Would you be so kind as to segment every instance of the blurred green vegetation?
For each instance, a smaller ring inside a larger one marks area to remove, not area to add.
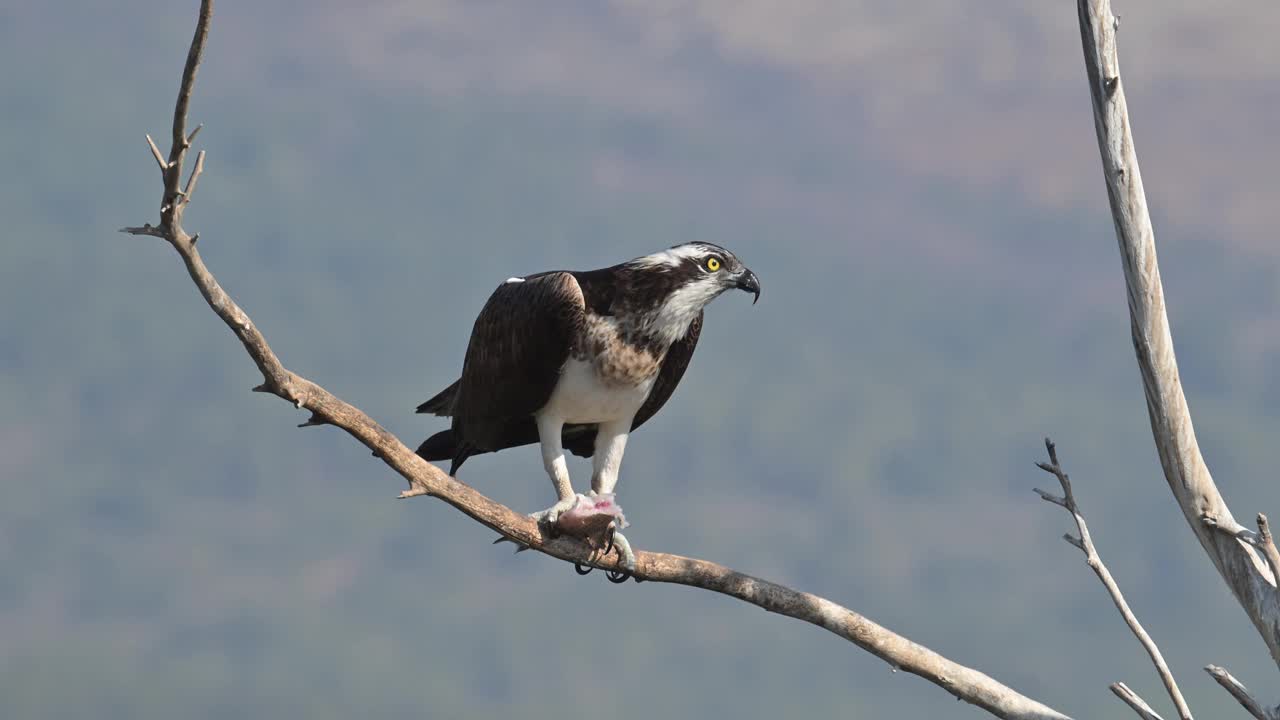
[[[1015,185],[920,179],[893,162],[883,145],[909,143],[852,117],[837,139],[812,131],[814,101],[790,75],[703,55],[709,118],[697,123],[554,94],[391,92],[339,72],[233,71],[238,8],[222,8],[193,109],[210,158],[188,221],[212,270],[260,325],[286,364],[363,408],[411,444],[439,426],[411,409],[456,376],[473,315],[500,278],[554,267],[593,268],[698,237],[732,247],[763,279],[759,306],[730,295],[714,305],[693,367],[671,404],[631,442],[620,488],[637,546],[701,556],[822,594],[1079,717],[1126,717],[1104,686],[1121,679],[1154,701],[1157,680],[1077,553],[1059,540],[1068,518],[1034,498],[1043,434],[1057,439],[1100,548],[1201,713],[1227,712],[1232,703],[1198,669],[1215,661],[1262,688],[1271,662],[1185,527],[1160,475],[1133,362],[1116,254],[1102,186],[1088,204],[1046,208]],[[160,188],[141,133],[164,134],[190,20],[188,8],[138,2],[107,10],[0,9],[0,73],[0,211],[7,233],[0,256],[0,716],[17,718],[432,717],[719,716],[976,717],[982,714],[816,630],[704,592],[576,578],[564,565],[490,546],[490,534],[438,502],[391,502],[401,482],[335,430],[294,431],[295,411],[247,390],[258,381],[251,363],[198,297],[173,254],[155,241],[116,235],[115,228],[152,219]],[[1241,250],[1248,242],[1158,216],[1162,256],[1182,371],[1206,454],[1229,500],[1244,514],[1275,508],[1270,453],[1276,431],[1276,263]],[[472,460],[462,478],[515,508],[543,508],[551,491],[531,448]],[[1093,143],[1084,108],[1076,146]]]

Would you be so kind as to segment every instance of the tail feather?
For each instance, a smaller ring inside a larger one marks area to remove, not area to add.
[[[454,430],[448,429],[435,433],[422,442],[415,452],[425,460],[434,461],[451,460],[449,474],[454,476],[464,462],[471,456],[539,442],[536,426],[530,417],[507,426],[493,447],[481,450],[468,441],[459,442]],[[593,455],[597,426],[593,424],[574,424],[565,426],[562,436],[563,447],[578,456],[589,457]]]
[[[430,399],[419,405],[416,409],[417,413],[431,414],[443,417],[451,417],[460,380],[453,383]]]
[[[467,458],[480,453],[471,445],[464,443],[460,445],[457,441],[453,430],[449,429],[436,433],[425,440],[417,449],[417,454],[427,461],[451,460],[449,475],[455,475]]]

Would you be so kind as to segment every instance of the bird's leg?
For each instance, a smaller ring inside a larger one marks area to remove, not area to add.
[[[600,424],[596,436],[591,487],[593,495],[602,495],[612,493],[617,482],[621,462],[627,440],[631,422],[630,418],[624,421],[614,421]]]
[[[547,509],[530,515],[540,523],[545,523],[553,529],[561,514],[575,506],[579,498],[573,490],[562,445],[561,434],[564,420],[554,418],[540,417],[537,420],[544,466],[556,489],[559,499],[554,505]]]
[[[613,493],[617,482],[622,458],[625,448],[631,424],[631,417],[625,420],[602,423],[598,429],[593,457],[592,495],[607,495]],[[610,543],[616,548],[624,566],[629,570],[635,570],[635,557],[628,541],[620,531],[626,521],[619,522],[620,516],[610,524]]]

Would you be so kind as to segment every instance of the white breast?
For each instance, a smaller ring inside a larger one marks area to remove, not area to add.
[[[599,423],[632,418],[646,399],[655,379],[651,378],[635,386],[606,385],[600,378],[592,362],[570,358],[562,370],[561,376],[546,406],[539,411],[539,415],[551,415],[569,423]]]

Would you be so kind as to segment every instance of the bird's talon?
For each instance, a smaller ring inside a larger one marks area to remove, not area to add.
[[[633,574],[636,568],[636,558],[630,546],[629,542],[623,534],[615,529],[611,534],[611,541],[613,550],[617,552],[621,566],[626,571],[626,575],[629,576]],[[625,581],[625,578],[615,581],[620,582]]]
[[[574,568],[578,575],[584,576],[590,573],[594,568],[590,566],[585,567],[585,568],[578,563],[574,563]]]
[[[622,571],[609,570],[605,572],[607,578],[611,583],[620,584],[624,583],[633,576],[630,572]]]
[[[553,537],[558,535],[557,524],[561,515],[574,508],[578,504],[580,496],[574,495],[559,501],[554,505],[547,509],[530,514],[529,517],[533,518],[539,525],[544,526]]]

